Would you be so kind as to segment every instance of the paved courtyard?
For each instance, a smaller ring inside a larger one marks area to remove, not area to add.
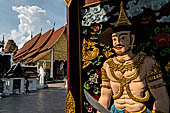
[[[39,90],[31,92],[29,95],[24,94],[18,95],[12,95],[8,97],[0,99],[0,113],[65,113],[65,101],[67,93],[66,87],[65,89],[63,83],[58,83],[56,84],[51,84],[50,83],[49,88]]]

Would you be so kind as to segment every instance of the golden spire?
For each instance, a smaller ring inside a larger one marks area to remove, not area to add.
[[[55,27],[55,23],[54,21],[53,27]]]
[[[53,24],[53,30],[55,26],[55,21]]]
[[[131,24],[126,15],[123,7],[123,2],[121,0],[120,9],[120,14],[116,24],[115,23],[115,27],[117,27],[123,25],[131,25]]]
[[[55,21],[53,24],[52,30],[51,28],[52,32],[53,32],[55,27]]]
[[[42,27],[40,30],[40,33],[42,33]]]
[[[33,37],[32,31],[31,30],[31,35],[30,33],[31,36],[31,40]]]

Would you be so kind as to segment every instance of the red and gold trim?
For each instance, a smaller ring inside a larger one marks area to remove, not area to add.
[[[69,8],[70,4],[71,4],[72,0],[64,0],[68,8]]]

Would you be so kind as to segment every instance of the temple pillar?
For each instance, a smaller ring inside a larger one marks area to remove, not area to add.
[[[53,54],[54,56],[54,51],[52,47],[51,52],[51,63],[50,74],[50,78],[53,78],[53,65],[54,58]]]

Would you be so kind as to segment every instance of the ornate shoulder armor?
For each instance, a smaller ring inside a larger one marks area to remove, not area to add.
[[[101,68],[101,74],[102,72],[101,80],[106,82],[110,82],[109,78],[107,76],[106,70],[103,68]],[[109,84],[100,84],[100,86],[106,88],[110,89],[111,87],[111,85]]]
[[[106,70],[103,68],[101,68],[101,75],[102,73],[101,80],[104,81],[109,82],[110,81],[108,77],[107,76]]]
[[[160,65],[157,61],[151,68],[149,72],[149,76],[145,78],[147,79],[146,80],[148,83],[151,82],[155,81],[161,78],[162,78],[162,74]]]

